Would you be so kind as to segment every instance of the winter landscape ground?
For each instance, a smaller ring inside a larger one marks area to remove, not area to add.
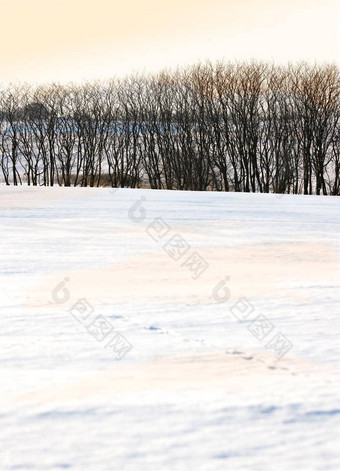
[[[1,360],[0,405],[0,470],[187,470],[261,470],[340,470],[340,349],[339,345],[340,309],[340,206],[338,197],[88,188],[0,187],[0,313]]]

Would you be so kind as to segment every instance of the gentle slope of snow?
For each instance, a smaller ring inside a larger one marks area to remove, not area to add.
[[[182,192],[119,189],[63,188],[0,188],[0,309],[1,315],[0,470],[105,470],[109,469],[140,470],[339,470],[340,402],[339,336],[340,288],[340,199],[328,197],[253,194]],[[281,359],[271,340],[283,335],[290,347]],[[111,347],[118,338],[124,348]],[[258,317],[262,324],[253,324]]]

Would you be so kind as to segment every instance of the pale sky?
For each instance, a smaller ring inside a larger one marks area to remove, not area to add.
[[[156,71],[162,68],[194,63],[198,61],[223,59],[227,60],[260,59],[282,62],[302,60],[322,62],[340,62],[340,38],[337,32],[340,28],[340,0],[175,0],[168,2],[157,0],[7,0],[0,0],[1,23],[0,34],[0,84],[15,81],[45,82],[52,81],[78,81],[121,76],[136,71]]]

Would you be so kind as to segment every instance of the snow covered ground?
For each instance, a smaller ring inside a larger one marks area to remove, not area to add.
[[[0,356],[0,470],[207,470],[340,470],[340,207],[338,198],[306,196],[155,191],[120,189],[0,187]]]

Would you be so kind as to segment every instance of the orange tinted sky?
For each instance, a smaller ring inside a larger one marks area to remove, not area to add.
[[[0,0],[1,11],[0,50],[1,63],[0,82],[17,81],[80,81],[84,79],[105,78],[115,75],[122,75],[134,71],[154,71],[163,67],[188,64],[201,60],[257,58],[282,62],[300,60],[340,62],[339,39],[337,32],[340,21],[340,0],[173,0],[169,3],[158,0],[128,0],[124,1],[92,0]]]

